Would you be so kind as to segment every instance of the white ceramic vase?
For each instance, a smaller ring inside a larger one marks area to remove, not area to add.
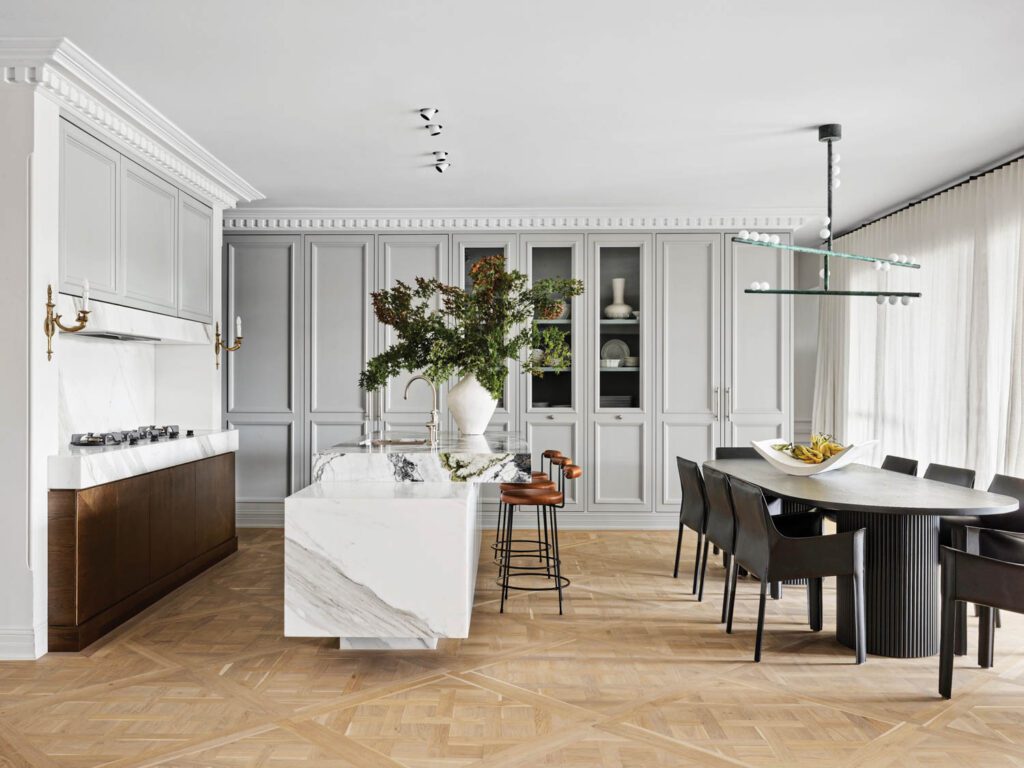
[[[629,318],[632,312],[632,307],[624,302],[625,278],[613,278],[611,282],[613,298],[613,303],[605,307],[604,312],[606,317],[613,319],[625,319]]]
[[[484,433],[496,408],[498,401],[492,397],[489,391],[481,385],[473,373],[462,378],[448,393],[448,407],[462,435],[480,435]]]

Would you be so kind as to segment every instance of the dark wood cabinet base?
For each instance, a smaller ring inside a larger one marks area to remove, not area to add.
[[[235,493],[234,453],[229,453],[82,490],[54,490],[49,493],[48,558],[49,590],[49,650],[54,651],[79,651],[215,563],[238,551],[234,519]]]

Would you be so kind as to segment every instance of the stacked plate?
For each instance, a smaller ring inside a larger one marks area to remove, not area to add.
[[[602,395],[600,398],[600,406],[603,408],[628,408],[632,407],[633,396],[629,395]]]

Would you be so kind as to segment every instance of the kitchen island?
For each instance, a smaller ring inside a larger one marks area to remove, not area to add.
[[[339,638],[340,647],[359,649],[435,648],[440,637],[468,637],[480,547],[481,511],[478,492],[480,483],[527,482],[531,474],[529,445],[520,436],[512,434],[465,437],[441,434],[433,447],[419,436],[393,433],[371,444],[340,444],[315,455],[313,462],[314,484],[285,499],[285,636]]]

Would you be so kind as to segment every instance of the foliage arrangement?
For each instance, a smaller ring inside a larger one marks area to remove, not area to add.
[[[506,271],[504,257],[499,254],[478,259],[471,267],[469,291],[432,279],[416,278],[414,287],[400,281],[392,288],[371,293],[374,311],[379,321],[394,328],[395,340],[387,350],[372,358],[360,376],[360,386],[369,391],[376,391],[401,372],[419,370],[436,385],[456,375],[473,375],[496,398],[501,396],[508,373],[508,360],[519,359],[523,350],[541,349],[541,357],[528,356],[521,361],[524,372],[541,377],[543,367],[565,369],[572,358],[566,334],[556,327],[538,328],[532,320],[557,316],[567,300],[584,292],[583,282],[575,279],[543,279],[530,286],[527,276],[517,271]]]

